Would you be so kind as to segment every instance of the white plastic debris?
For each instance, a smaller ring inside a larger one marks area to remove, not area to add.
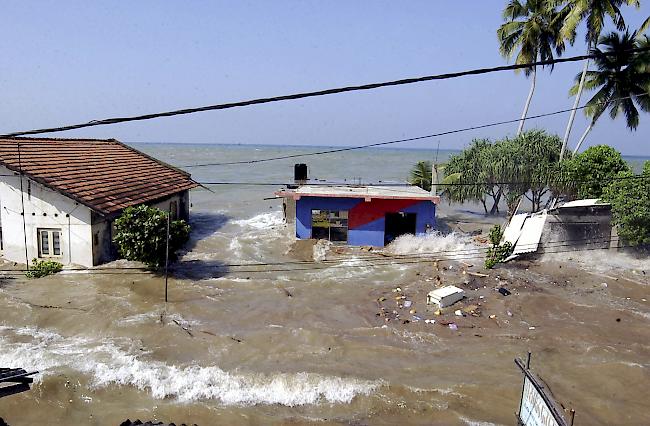
[[[434,290],[428,293],[427,300],[427,304],[438,304],[440,308],[444,308],[452,305],[465,297],[465,291],[455,286],[446,286],[439,289]]]
[[[406,308],[408,308],[412,305],[412,301],[408,300],[406,300],[405,302],[404,300],[404,305],[402,305]]]
[[[463,314],[461,310],[457,310],[454,312],[456,316],[463,316]]]

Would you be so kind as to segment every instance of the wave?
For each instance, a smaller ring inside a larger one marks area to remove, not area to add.
[[[281,212],[277,211],[273,212],[259,214],[251,218],[247,219],[236,220],[232,221],[232,223],[240,226],[246,228],[246,227],[256,229],[267,229],[275,227],[284,224],[283,216]]]
[[[100,388],[115,385],[129,385],[149,392],[155,399],[174,398],[183,402],[202,400],[217,400],[226,405],[278,404],[292,406],[321,403],[349,403],[356,395],[370,395],[381,383],[352,378],[345,378],[304,372],[264,374],[259,373],[227,372],[215,366],[200,366],[196,365],[182,366],[171,365],[158,361],[142,360],[148,353],[132,354],[120,347],[117,340],[93,341],[78,337],[67,338],[55,333],[29,328],[14,329],[1,326],[0,346],[4,349],[0,353],[0,365],[19,367],[41,371],[41,375],[54,375],[62,368],[75,369],[91,377],[90,386]],[[6,336],[11,333],[18,338],[12,341]],[[25,342],[25,336],[31,336],[33,341]]]
[[[421,254],[435,254],[446,255],[451,258],[458,257],[460,258],[473,256],[481,254],[479,246],[472,241],[470,237],[453,232],[445,235],[438,232],[432,232],[425,235],[418,236],[410,235],[403,235],[397,238],[385,248],[386,252],[398,255]]]

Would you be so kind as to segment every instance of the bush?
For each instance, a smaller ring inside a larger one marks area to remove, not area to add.
[[[500,225],[495,225],[490,231],[488,237],[492,245],[492,247],[488,249],[485,261],[485,266],[487,269],[491,269],[498,263],[502,262],[512,253],[513,247],[511,243],[509,242],[500,243],[503,233]]]
[[[39,260],[35,258],[32,261],[32,265],[30,269],[26,272],[26,276],[31,279],[35,278],[39,278],[54,274],[60,272],[64,266],[60,263],[52,260]]]
[[[613,148],[605,145],[597,145],[589,148],[583,152],[570,159],[563,162],[563,167],[569,180],[576,182],[571,187],[569,191],[579,199],[592,198],[600,198],[604,190],[618,173],[625,172],[630,172],[629,166],[622,158],[620,153]]]
[[[166,250],[167,220],[168,213],[156,208],[144,205],[126,208],[120,217],[115,220],[115,228],[116,232],[113,240],[117,245],[120,256],[125,259],[142,262],[152,267],[159,267],[165,264]],[[170,223],[169,255],[170,261],[176,260],[176,251],[184,245],[189,238],[190,227],[184,220],[175,220]]]
[[[614,180],[605,188],[602,199],[612,204],[612,223],[618,226],[618,236],[626,243],[634,246],[639,245],[650,244],[650,160],[644,164],[643,175],[639,178],[631,178],[635,175],[630,172],[622,172],[617,176],[624,179]]]

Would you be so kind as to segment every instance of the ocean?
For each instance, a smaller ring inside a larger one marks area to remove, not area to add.
[[[538,264],[524,263],[495,270],[485,279],[468,273],[481,270],[483,243],[465,231],[486,229],[504,219],[484,216],[480,205],[440,205],[436,215],[454,226],[455,232],[402,238],[382,256],[358,251],[327,262],[328,245],[319,243],[312,249],[316,262],[303,262],[295,255],[293,229],[283,223],[281,202],[274,198],[274,192],[293,179],[293,163],[306,162],[310,178],[326,181],[404,183],[414,162],[436,158],[443,163],[453,151],[370,149],[252,164],[188,167],[196,164],[234,162],[319,151],[318,147],[155,144],[134,144],[137,149],[187,171],[206,186],[191,192],[191,239],[170,279],[170,303],[164,304],[162,276],[126,270],[110,274],[71,272],[32,281],[5,277],[0,280],[0,365],[41,371],[31,391],[0,400],[0,415],[10,424],[118,424],[127,418],[192,424],[513,424],[522,380],[512,360],[533,350],[535,363],[558,397],[577,408],[585,424],[612,423],[624,412],[631,424],[647,415],[645,383],[649,373],[648,304],[641,301],[648,288],[648,261],[621,254],[593,253],[559,254]],[[478,315],[446,313],[439,317],[424,301],[436,282],[465,286],[471,294],[463,308]],[[463,253],[453,261],[407,263],[393,256],[432,252]],[[494,291],[497,286],[508,286],[513,294],[507,298]],[[382,309],[398,312],[399,319],[388,322]],[[401,295],[412,302],[413,314],[401,306]],[[217,182],[262,183],[266,185],[221,185]],[[131,263],[117,260],[113,266],[127,266]],[[457,323],[457,332],[446,326]],[[644,158],[632,158],[639,165]]]

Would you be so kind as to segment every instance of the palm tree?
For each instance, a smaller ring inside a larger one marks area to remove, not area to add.
[[[576,153],[582,144],[600,116],[609,108],[610,117],[614,119],[621,113],[625,116],[628,128],[633,131],[637,128],[639,121],[639,109],[650,113],[650,56],[647,52],[635,53],[630,50],[650,46],[650,39],[646,36],[639,35],[636,31],[631,34],[627,31],[622,34],[612,32],[600,38],[598,46],[592,52],[597,70],[587,71],[583,86],[586,90],[598,90],[594,96],[586,103],[585,114],[591,118],[591,122],[580,139],[574,151]],[[576,78],[576,83],[569,92],[573,95],[577,94],[580,88],[582,78],[580,73]]]
[[[428,161],[421,161],[416,163],[410,172],[409,183],[413,185],[418,186],[423,189],[427,191],[431,191],[432,177],[432,163]]]
[[[510,0],[503,12],[503,18],[506,22],[497,30],[497,35],[500,45],[500,52],[505,58],[510,58],[516,53],[515,64],[522,64],[548,60],[552,60],[554,51],[559,56],[565,50],[564,40],[559,36],[563,21],[569,10],[563,9],[559,12],[553,4],[547,0]],[[517,136],[522,132],[525,119],[534,93],[536,80],[536,66],[524,69],[525,77],[531,77],[531,86],[518,127]]]
[[[587,52],[590,52],[597,43],[602,31],[607,17],[610,17],[618,30],[625,30],[625,23],[619,8],[624,4],[629,5],[633,5],[638,8],[640,4],[640,0],[569,0],[567,4],[564,8],[566,15],[561,31],[561,37],[570,40],[571,44],[575,40],[577,27],[583,21],[585,21],[587,29],[585,38],[587,43]],[[576,113],[584,87],[586,75],[589,65],[588,58],[585,62],[578,87],[575,93],[576,96],[573,108],[571,112],[563,140],[563,145],[560,155],[561,160],[566,148]],[[555,3],[562,3],[560,0]]]

